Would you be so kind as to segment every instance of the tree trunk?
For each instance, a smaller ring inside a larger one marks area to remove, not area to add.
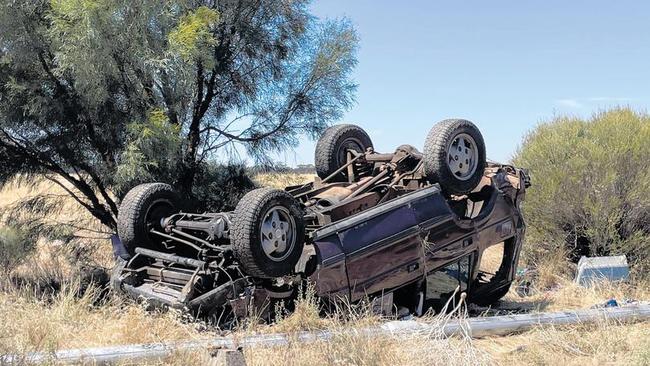
[[[200,119],[196,119],[191,123],[187,138],[187,149],[184,155],[181,168],[182,172],[179,181],[179,188],[183,194],[190,196],[198,168],[197,157],[198,146],[200,141],[199,125]]]

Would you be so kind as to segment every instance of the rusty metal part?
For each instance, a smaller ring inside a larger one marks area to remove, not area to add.
[[[293,196],[297,199],[302,200],[308,199],[317,195],[327,190],[332,187],[346,187],[349,183],[341,182],[337,182],[335,183],[320,183],[313,188],[307,191],[302,192]]]
[[[375,206],[379,202],[380,198],[380,194],[377,192],[367,192],[351,199],[350,201],[347,201],[343,204],[337,205],[331,208],[329,212],[331,216],[335,219],[350,216],[363,211],[369,208]]]
[[[207,241],[186,233],[180,230],[176,229],[171,229],[171,232],[184,237],[191,240],[194,240],[203,245],[209,248],[217,250],[224,250],[222,247],[215,245],[212,244]]]
[[[172,240],[185,245],[189,246],[193,248],[199,252],[203,251],[203,249],[197,245],[193,243],[168,234],[162,233],[154,229],[151,229],[150,232],[161,237]]]
[[[324,183],[335,177],[340,173],[347,169],[351,165],[366,155],[362,154],[359,154],[350,160],[345,164],[328,176],[326,178],[322,179],[323,184]]]
[[[372,177],[365,177],[363,178],[362,178],[357,182],[349,185],[348,187],[352,193],[363,187],[364,184],[368,181],[372,179]]]
[[[314,198],[319,199],[334,197],[346,197],[352,193],[353,191],[349,186],[347,187],[337,186],[333,186],[318,194],[314,196]]]
[[[161,225],[167,232],[171,232],[172,229],[185,229],[206,232],[209,240],[220,239],[225,239],[229,237],[229,228],[231,224],[229,216],[227,213],[214,213],[198,214],[180,213],[161,219]]]
[[[347,165],[348,181],[349,183],[353,183],[356,179],[354,171],[354,166],[353,164],[349,164]],[[352,160],[352,156],[353,152],[354,151],[348,150],[346,154],[347,160],[348,162]]]
[[[180,294],[179,299],[182,303],[186,303],[188,299],[189,299],[195,294],[196,290],[196,285],[201,281],[201,277],[199,277],[199,273],[203,268],[197,268],[193,273],[190,278],[182,289]]]
[[[393,170],[389,169],[385,169],[374,177],[366,182],[360,187],[347,197],[344,201],[345,202],[346,202],[357,196],[362,193],[368,188],[372,185],[383,179],[389,175],[389,173]]]
[[[369,162],[388,162],[392,160],[394,156],[394,154],[382,154],[377,153],[373,154],[368,154],[365,159]]]
[[[188,304],[191,308],[197,309],[202,308],[208,310],[215,307],[224,305],[229,300],[240,294],[244,289],[248,282],[247,278],[240,278],[235,280],[225,283],[215,288],[208,292],[189,301]]]
[[[234,316],[238,318],[242,318],[253,315],[259,318],[266,318],[270,312],[271,298],[270,294],[266,289],[260,288],[254,288],[250,289],[245,289],[244,294],[243,294],[228,301],[228,303],[232,309]]]
[[[363,187],[365,183],[372,179],[371,177],[366,177],[359,180],[361,181],[345,186],[333,186],[314,196],[321,208],[322,207],[326,207],[333,206],[339,203],[344,200],[348,197],[354,192]]]
[[[148,277],[154,281],[173,283],[172,284],[184,285],[191,280],[193,275],[196,272],[193,270],[182,268],[171,268],[151,266],[145,266],[145,267],[138,268],[136,272],[145,272]]]
[[[206,266],[206,262],[199,260],[190,258],[182,257],[175,255],[152,250],[139,247],[135,249],[136,253],[149,257],[166,261],[179,264],[196,268],[202,268]]]

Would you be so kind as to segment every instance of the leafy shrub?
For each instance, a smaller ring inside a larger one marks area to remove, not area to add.
[[[196,182],[192,189],[192,209],[198,212],[204,211],[215,212],[233,210],[243,195],[256,187],[255,182],[250,178],[244,165],[235,165],[237,164],[224,165],[209,163],[205,163],[197,175]]]
[[[626,254],[631,262],[640,270],[650,265],[650,115],[627,108],[618,108],[598,113],[587,120],[574,117],[559,117],[538,126],[526,136],[513,161],[516,165],[530,169],[533,185],[527,194],[524,210],[529,225],[525,253],[526,259],[536,262],[551,252],[566,251],[572,260],[576,260],[582,255],[605,255]]]
[[[0,271],[4,272],[4,274],[8,274],[12,270],[24,259],[29,255],[34,248],[33,241],[27,240],[25,238],[20,231],[7,226],[2,226],[0,229]]]
[[[162,110],[154,110],[149,113],[148,119],[144,122],[133,122],[128,125],[129,133],[125,147],[117,167],[112,188],[114,194],[121,198],[132,188],[139,184],[158,181],[163,182],[172,182],[177,179],[181,161],[181,147],[182,141],[179,135],[180,128],[170,123]]]

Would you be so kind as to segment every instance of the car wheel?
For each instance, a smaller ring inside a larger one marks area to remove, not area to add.
[[[265,278],[279,277],[292,273],[302,253],[304,245],[304,235],[305,227],[303,219],[303,211],[298,201],[288,193],[282,190],[270,188],[260,188],[247,193],[237,205],[233,215],[233,221],[230,233],[234,254],[241,264],[248,275]]]
[[[462,195],[471,192],[479,183],[483,175],[486,162],[486,156],[483,138],[478,128],[470,121],[459,119],[451,119],[439,122],[431,129],[426,139],[423,154],[425,175],[429,181],[439,183],[443,191],[449,194]]]
[[[157,243],[157,239],[151,235],[150,229],[161,229],[161,219],[171,215],[178,211],[179,198],[177,193],[170,185],[162,183],[149,183],[139,185],[129,191],[122,201],[119,209],[117,227],[118,235],[122,243],[129,253],[134,256],[135,247],[146,247],[151,248]]]
[[[347,162],[347,150],[353,150],[359,153],[364,153],[368,148],[373,147],[372,141],[368,135],[361,127],[350,124],[341,124],[327,128],[317,143],[315,151],[315,166],[318,176],[323,179],[329,176],[341,167]],[[332,178],[331,182],[347,180],[347,171],[343,171]]]

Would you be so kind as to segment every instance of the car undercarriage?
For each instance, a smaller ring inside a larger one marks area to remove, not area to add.
[[[525,170],[486,161],[483,139],[475,125],[465,120],[445,120],[435,125],[429,133],[423,152],[410,145],[401,145],[391,153],[376,153],[368,135],[356,125],[335,125],[324,132],[316,147],[315,161],[317,177],[311,182],[283,189],[259,188],[246,194],[233,211],[193,213],[179,210],[182,202],[172,186],[162,183],[143,184],[132,189],[123,199],[118,218],[118,237],[113,242],[118,260],[111,279],[114,288],[135,298],[144,298],[152,304],[187,309],[223,324],[254,312],[271,319],[275,302],[282,302],[288,309],[306,285],[312,284],[318,297],[325,305],[341,301],[356,302],[366,299],[390,299],[389,309],[405,308],[420,315],[428,306],[436,309],[459,292],[466,292],[471,302],[490,303],[505,295],[513,279],[525,230],[520,205],[531,182]],[[502,245],[501,263],[492,274],[480,270],[484,250],[495,245]]]

